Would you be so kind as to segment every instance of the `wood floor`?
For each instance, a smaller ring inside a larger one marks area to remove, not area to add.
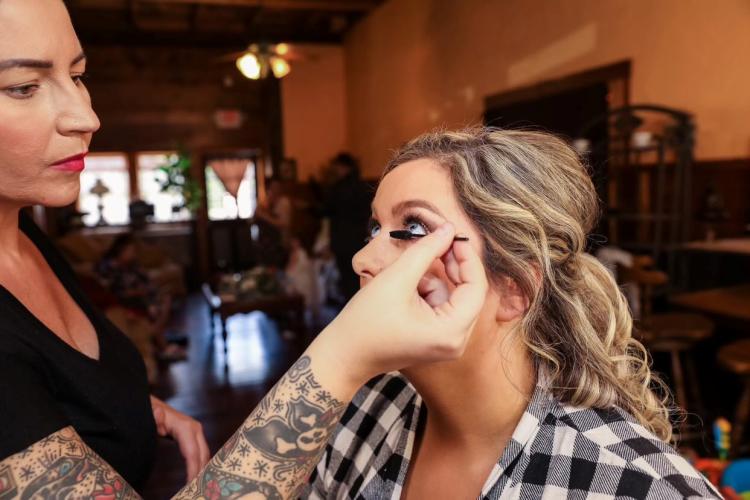
[[[201,421],[212,455],[226,441],[270,388],[300,355],[309,339],[304,338],[284,339],[274,323],[261,313],[234,316],[228,320],[228,357],[226,365],[220,335],[214,335],[207,308],[200,295],[190,295],[177,314],[170,330],[189,336],[189,356],[187,361],[179,362],[161,368],[158,382],[152,392],[177,409]],[[185,466],[175,442],[159,438],[156,462],[151,478],[143,493],[145,499],[168,499],[185,484]]]

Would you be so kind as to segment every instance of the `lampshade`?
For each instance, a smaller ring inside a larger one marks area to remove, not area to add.
[[[282,56],[283,56],[289,53],[289,45],[285,43],[280,43],[275,46],[275,51],[277,55]]]
[[[248,52],[239,57],[236,62],[237,67],[246,78],[256,80],[261,77],[261,65],[258,57],[254,54]]]
[[[291,70],[290,66],[287,61],[280,57],[272,56],[270,60],[271,69],[275,77],[279,79],[287,75]]]
[[[90,194],[95,195],[100,197],[110,192],[109,188],[102,182],[101,178],[97,178],[95,183],[89,191]]]
[[[249,163],[248,159],[226,159],[222,160],[214,160],[209,165],[213,170],[222,183],[229,194],[236,198],[242,181]]]

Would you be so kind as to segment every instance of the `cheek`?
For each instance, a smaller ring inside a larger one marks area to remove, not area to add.
[[[2,178],[0,188],[3,192],[9,189],[22,189],[27,186],[44,170],[44,160],[49,136],[40,125],[33,112],[25,116],[18,116],[19,114],[7,109],[0,109],[0,174]]]
[[[39,97],[35,97],[36,101],[31,103],[27,100],[17,102],[4,96],[0,96],[0,156],[4,168],[8,161],[19,160],[42,162],[45,158],[51,137],[55,130],[54,119],[47,103]]]
[[[40,113],[31,106],[23,106],[24,113],[20,112],[17,105],[13,104],[0,108],[0,198],[26,204],[30,203],[54,206],[66,205],[74,201],[78,197],[79,179],[77,175],[58,175],[47,170],[48,150],[54,127],[45,113]]]

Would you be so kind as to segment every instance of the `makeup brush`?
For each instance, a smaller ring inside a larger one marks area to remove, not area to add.
[[[402,240],[408,240],[417,239],[427,235],[424,234],[416,234],[411,232],[407,230],[396,230],[388,232],[391,238]],[[453,241],[467,241],[470,239],[464,236],[455,236]]]

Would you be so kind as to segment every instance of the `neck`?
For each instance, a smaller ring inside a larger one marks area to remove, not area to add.
[[[495,335],[486,335],[482,338],[472,339],[463,357],[456,361],[433,364],[407,370],[405,374],[417,389],[428,409],[428,415],[425,437],[434,436],[443,442],[450,441],[452,445],[469,446],[491,446],[508,441],[527,407],[536,383],[536,373],[523,343],[515,337],[509,337],[498,345],[498,340],[507,338],[509,328],[501,327]]]
[[[0,200],[0,249],[2,249],[2,254],[6,256],[16,256],[20,254],[20,238],[21,232],[18,227],[20,211],[20,207],[16,205],[10,204]]]

